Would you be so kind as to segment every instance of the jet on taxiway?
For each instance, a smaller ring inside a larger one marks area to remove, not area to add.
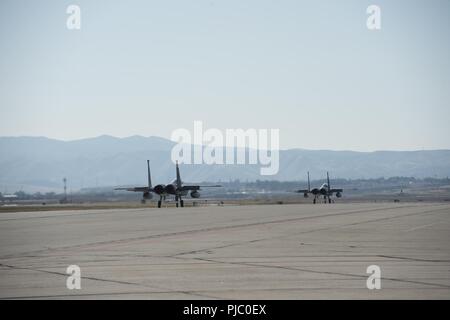
[[[189,194],[191,198],[199,198],[200,194],[199,189],[206,187],[222,187],[219,185],[206,186],[196,185],[184,185],[181,179],[179,167],[178,162],[176,164],[176,178],[172,183],[165,185],[163,184],[159,184],[154,187],[152,187],[149,159],[147,162],[148,186],[142,187],[117,188],[114,190],[123,190],[135,192],[142,192],[143,196],[142,203],[153,198],[153,193],[159,196],[158,204],[158,208],[160,208],[162,203],[167,198],[165,197],[172,194],[175,198],[177,208],[179,206],[184,207],[184,202],[182,198]]]
[[[311,189],[310,186],[310,180],[309,171],[308,173],[308,189],[304,189],[298,190],[295,192],[302,193],[303,193],[305,198],[307,198],[311,193],[314,197],[313,201],[314,205],[320,197],[323,196],[324,202],[327,203],[325,202],[331,203],[331,198],[335,193],[337,198],[339,198],[342,196],[343,189],[335,189],[331,188],[330,183],[329,174],[327,171],[327,183],[322,184],[319,188],[315,188]]]

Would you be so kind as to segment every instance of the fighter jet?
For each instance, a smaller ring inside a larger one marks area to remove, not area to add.
[[[200,198],[200,192],[201,188],[210,187],[221,187],[221,185],[209,185],[205,186],[197,185],[184,185],[181,179],[179,167],[178,162],[176,162],[176,178],[171,184],[165,185],[158,185],[154,187],[154,192],[160,196],[160,200],[158,202],[158,207],[161,207],[161,202],[164,200],[166,195],[174,195],[177,208],[179,206],[184,207],[184,202],[182,198],[189,194],[191,198]]]
[[[143,199],[142,197],[141,203],[145,204],[146,200],[151,200],[154,196],[151,194],[155,192],[152,186],[150,168],[150,164],[148,159],[147,161],[148,182],[148,186],[138,187],[134,187],[126,188],[128,187],[122,188],[116,188],[113,190],[123,190],[135,192],[142,192],[143,194]]]
[[[314,196],[313,202],[315,205],[317,201],[322,195],[325,203],[326,203],[328,198],[328,203],[331,203],[331,198],[335,192],[337,198],[343,197],[342,196],[343,189],[335,189],[331,188],[330,183],[329,174],[327,171],[327,183],[322,184],[319,188],[315,188],[311,190],[310,185],[310,180],[309,171],[308,173],[308,189],[304,189],[298,190],[295,192],[302,193],[303,193],[305,198],[308,198],[309,194],[315,195]]]
[[[147,160],[148,170],[148,186],[146,187],[117,188],[114,190],[124,190],[136,192],[142,192],[143,196],[142,203],[145,203],[145,200],[152,199],[152,193],[154,193],[160,197],[158,201],[158,208],[161,208],[162,202],[166,200],[166,196],[171,195],[175,196],[176,207],[184,207],[184,202],[182,198],[189,194],[191,198],[200,198],[200,192],[201,188],[208,187],[222,187],[219,185],[204,186],[196,185],[184,185],[181,179],[179,167],[178,162],[176,162],[176,179],[171,183],[166,185],[162,184],[159,184],[152,188],[151,180],[149,160]]]

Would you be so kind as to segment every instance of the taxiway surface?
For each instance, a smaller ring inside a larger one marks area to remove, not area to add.
[[[173,208],[168,208],[2,213],[0,217],[0,299],[6,299],[206,299],[450,299],[450,203],[368,203],[363,204],[274,205]],[[69,290],[66,286],[66,267],[77,264],[81,269],[81,290]],[[366,271],[371,264],[381,268],[381,290],[369,290],[366,286],[368,275]]]

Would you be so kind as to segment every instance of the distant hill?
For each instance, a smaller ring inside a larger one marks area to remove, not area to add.
[[[166,183],[174,179],[175,170],[169,156],[174,142],[158,137],[150,137],[134,136],[126,138],[117,138],[110,136],[99,137],[66,142],[42,137],[0,137],[0,192],[11,192],[22,189],[29,191],[46,191],[61,190],[63,176],[67,177],[69,188],[76,190],[85,187],[146,184],[146,159],[150,159],[152,166],[152,176],[154,183]],[[228,165],[220,166],[194,165],[181,167],[183,180],[187,182],[215,181],[227,181],[237,179],[242,181],[269,180],[291,181],[296,180],[305,180],[307,171],[310,171],[312,178],[317,179],[323,178],[327,169],[334,178],[373,178],[399,176],[407,176],[419,178],[430,177],[450,177],[450,150],[418,151],[389,151],[367,152],[292,149],[280,151],[280,170],[276,176],[259,176],[259,165]]]

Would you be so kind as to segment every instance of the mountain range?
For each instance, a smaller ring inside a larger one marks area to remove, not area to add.
[[[145,185],[147,180],[146,171],[146,159],[150,159],[153,183],[166,183],[175,179],[175,167],[171,160],[171,151],[175,143],[164,138],[136,136],[121,138],[104,135],[99,137],[69,141],[63,141],[41,137],[0,137],[0,193],[13,192],[19,190],[39,192],[61,191],[64,177],[68,179],[68,189],[73,190],[90,187],[129,185]],[[365,152],[318,150],[290,149],[280,151],[280,168],[278,174],[271,176],[260,176],[260,165],[180,165],[182,179],[187,182],[218,182],[238,179],[242,181],[271,180],[289,181],[306,179],[306,172],[310,171],[312,179],[322,179],[329,170],[331,177],[348,179],[405,176],[418,178],[433,177],[441,178],[450,176],[450,150],[390,151]]]

